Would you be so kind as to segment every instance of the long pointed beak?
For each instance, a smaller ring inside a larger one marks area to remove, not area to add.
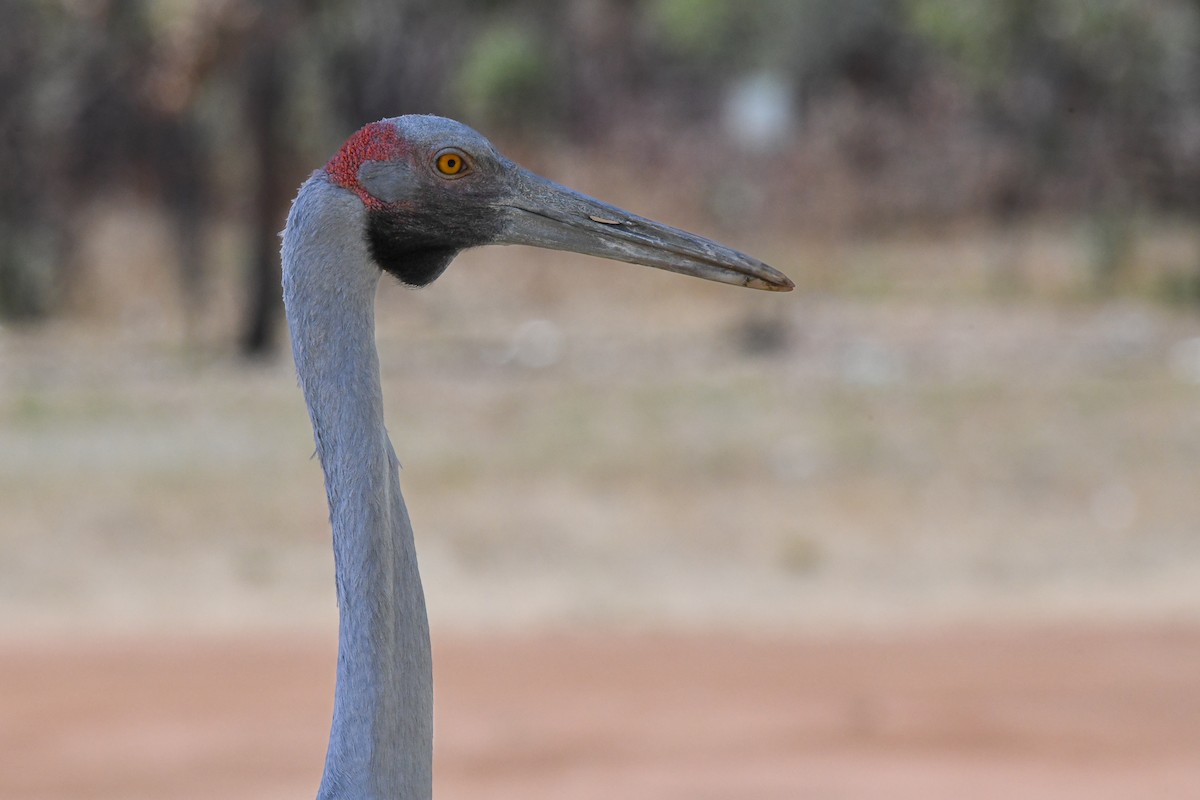
[[[782,273],[754,258],[705,238],[640,217],[567,188],[515,166],[517,172],[513,195],[503,201],[505,222],[495,242],[501,244],[520,244],[579,253],[648,266],[714,281],[770,291],[791,291],[794,283]]]

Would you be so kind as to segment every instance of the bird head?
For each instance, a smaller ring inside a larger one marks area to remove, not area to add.
[[[521,244],[580,253],[659,268],[701,278],[759,289],[786,291],[794,287],[786,276],[756,259],[702,237],[640,217],[540,177],[503,157],[485,137],[461,123],[435,116],[412,115],[374,122],[356,132],[324,167],[332,182],[358,195],[366,210],[368,244],[376,263],[408,285],[425,286],[437,278],[462,249],[489,244]]]

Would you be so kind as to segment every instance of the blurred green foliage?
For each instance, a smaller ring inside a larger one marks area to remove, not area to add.
[[[1022,73],[1071,68],[1078,72],[1078,77],[1118,92],[1134,87],[1152,88],[1161,81],[1187,79],[1187,75],[1170,75],[1172,71],[1188,72],[1195,64],[1169,64],[1180,56],[1175,49],[1195,43],[1194,21],[1183,6],[1173,9],[1131,0],[1011,0],[1004,2],[973,0],[951,3],[940,0],[908,0],[908,21],[914,33],[933,46],[935,51],[948,59],[959,79],[981,90],[994,91]],[[1176,21],[1186,24],[1184,30],[1171,30]]]
[[[193,295],[202,287],[199,226],[216,217],[238,218],[261,230],[253,268],[263,309],[274,303],[274,238],[293,188],[351,130],[368,120],[410,112],[442,113],[503,136],[591,147],[618,140],[669,170],[677,157],[698,186],[724,187],[764,224],[793,227],[798,219],[863,228],[973,215],[1006,225],[1021,216],[1045,211],[1095,216],[1099,272],[1119,271],[1135,211],[1200,212],[1200,3],[1195,0],[710,0],[412,0],[211,2],[9,0],[0,33],[0,204],[0,315],[34,317],[53,312],[71,268],[80,211],[113,192],[137,192],[164,207],[180,242],[181,281]],[[738,138],[756,127],[730,124],[731,113],[773,119],[753,106],[783,92],[790,121],[768,149]],[[767,151],[786,169],[747,169]],[[696,158],[700,146],[738,158]],[[700,197],[708,209],[731,205]]]
[[[739,16],[738,10],[746,5],[724,0],[657,0],[648,6],[647,17],[656,36],[660,37],[666,49],[682,57],[707,58],[720,56],[731,38],[729,34]]]
[[[501,126],[531,132],[533,128],[546,124],[551,117],[553,86],[551,77],[552,65],[544,43],[534,30],[507,21],[482,30],[471,44],[455,76],[456,101],[466,116],[490,121]]]

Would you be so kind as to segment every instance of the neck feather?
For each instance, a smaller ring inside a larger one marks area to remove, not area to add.
[[[422,800],[431,797],[432,753],[432,677],[428,626],[410,522],[400,493],[397,462],[384,426],[378,359],[374,341],[374,297],[380,273],[369,257],[363,208],[357,196],[334,185],[319,171],[303,186],[289,216],[283,244],[284,297],[298,375],[309,410],[326,486],[332,526],[339,615],[339,651],[333,722],[320,798],[396,798]]]

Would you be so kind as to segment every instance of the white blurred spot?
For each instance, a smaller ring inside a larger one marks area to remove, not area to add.
[[[904,379],[905,367],[898,353],[878,343],[870,341],[860,341],[854,343],[842,353],[839,366],[842,379],[849,384],[867,386],[883,386],[896,383]]]
[[[1168,356],[1168,365],[1171,372],[1177,380],[1187,383],[1200,385],[1200,337],[1192,337],[1178,342],[1170,349]]]
[[[564,349],[564,337],[559,327],[551,321],[540,319],[533,319],[525,322],[514,332],[509,349],[503,361],[507,363],[515,363],[527,368],[540,369],[552,366],[561,360]]]
[[[1089,511],[1094,522],[1103,529],[1114,532],[1128,529],[1136,521],[1138,503],[1136,495],[1127,485],[1120,483],[1109,483],[1093,491],[1089,503]]]
[[[780,74],[769,72],[762,72],[743,79],[734,84],[726,96],[724,111],[724,122],[727,133],[734,141],[746,150],[762,152],[778,146],[785,141],[793,126],[794,112],[791,87]]]

